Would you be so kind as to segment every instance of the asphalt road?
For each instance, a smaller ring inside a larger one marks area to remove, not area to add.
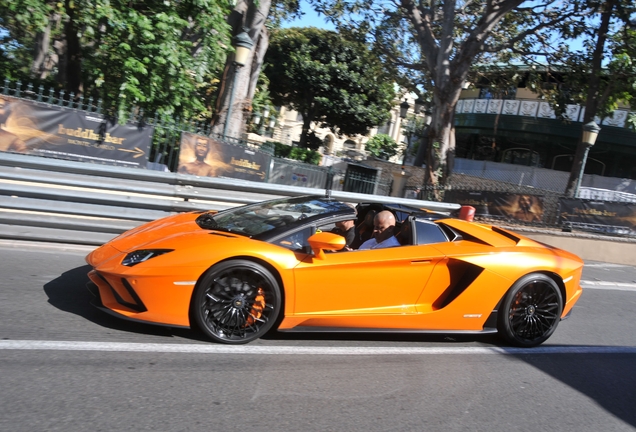
[[[584,294],[571,315],[544,345],[529,351],[503,347],[496,337],[314,335],[275,335],[238,348],[211,344],[194,332],[121,321],[92,308],[85,287],[87,269],[82,259],[91,248],[2,241],[0,251],[0,430],[23,431],[146,430],[169,431],[204,430],[283,431],[469,431],[636,431],[636,267],[591,263],[584,268]]]

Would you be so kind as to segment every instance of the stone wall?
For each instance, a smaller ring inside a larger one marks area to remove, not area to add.
[[[401,175],[402,171],[402,165],[393,163],[383,160],[377,159],[373,157],[370,157],[366,160],[360,163],[375,168],[381,169],[381,181],[383,182],[390,183],[393,179],[395,175]],[[424,183],[425,169],[421,167],[411,166],[403,166],[406,177],[407,175],[406,190],[412,190],[421,187]]]

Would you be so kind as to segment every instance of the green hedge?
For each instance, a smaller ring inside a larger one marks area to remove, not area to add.
[[[319,165],[322,155],[318,152],[308,149],[298,147],[294,147],[278,142],[270,142],[269,144],[274,146],[274,156],[276,157],[292,159],[315,165]]]

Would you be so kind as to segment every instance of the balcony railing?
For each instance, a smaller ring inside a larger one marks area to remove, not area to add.
[[[471,99],[462,99],[458,101],[455,111],[458,114],[491,114],[512,115],[526,117],[550,119],[556,119],[557,117],[550,104],[542,100],[530,99]],[[622,128],[626,128],[628,125],[627,120],[630,114],[629,109],[618,109],[614,111],[612,116],[608,116],[601,120],[599,117],[595,117],[595,122],[600,125]],[[582,122],[584,117],[585,107],[573,104],[567,104],[563,117],[568,120],[574,122]]]

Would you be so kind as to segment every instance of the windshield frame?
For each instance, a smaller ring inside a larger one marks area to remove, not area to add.
[[[354,209],[342,201],[319,195],[305,195],[307,196],[288,197],[275,199],[228,209],[217,213],[206,212],[197,217],[196,222],[200,228],[231,233],[265,241],[275,238],[286,232],[315,221],[346,215],[351,215],[354,220],[356,213]]]

